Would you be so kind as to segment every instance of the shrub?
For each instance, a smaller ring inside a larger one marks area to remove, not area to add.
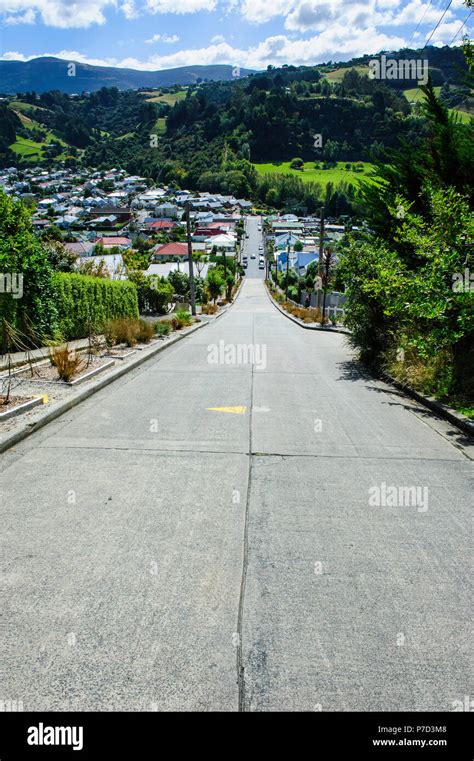
[[[15,329],[27,334],[29,345],[41,343],[48,338],[57,338],[57,314],[55,294],[52,284],[53,272],[45,246],[36,238],[31,226],[31,213],[23,203],[12,199],[0,190],[0,272],[3,276],[18,277],[18,287],[20,275],[24,284],[22,298],[16,298],[14,293],[3,292],[0,296],[0,319],[5,320]],[[6,350],[4,333],[0,336],[1,350]]]
[[[50,348],[50,364],[56,368],[60,379],[68,381],[85,366],[84,360],[74,351],[70,351],[69,347],[67,344],[54,347]]]
[[[192,320],[191,316],[188,311],[182,310],[178,310],[172,317],[171,321],[173,325],[174,329],[178,330],[191,324]]]
[[[171,332],[172,326],[171,322],[168,320],[164,321],[157,321],[154,326],[156,334],[160,336],[166,336]]]
[[[112,346],[116,344],[124,343],[130,347],[134,346],[137,342],[137,321],[132,319],[122,318],[107,321],[105,328],[105,333],[107,345]]]
[[[64,339],[82,338],[88,336],[88,326],[92,323],[102,330],[107,321],[122,318],[138,318],[138,308],[137,291],[135,285],[127,281],[109,280],[76,274],[66,273],[55,273],[53,280],[56,302],[59,318],[59,329]]]
[[[220,271],[214,268],[208,271],[207,280],[207,288],[209,296],[215,303],[221,294],[224,284]]]
[[[212,315],[216,313],[218,308],[217,305],[213,304],[206,304],[202,306],[202,314]]]
[[[138,341],[145,343],[149,343],[155,335],[155,325],[151,322],[146,320],[140,319],[136,324],[136,336]]]
[[[304,162],[302,158],[296,157],[291,160],[290,164],[290,168],[294,169],[301,170],[304,168]]]
[[[129,271],[129,280],[136,286],[138,295],[138,302],[140,311],[149,311],[157,313],[162,313],[166,312],[168,304],[172,302],[174,291],[173,287],[165,278],[153,275],[147,276],[141,271]]]

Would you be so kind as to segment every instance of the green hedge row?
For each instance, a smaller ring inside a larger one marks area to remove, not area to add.
[[[139,316],[137,290],[134,284],[128,281],[110,280],[77,274],[65,273],[54,273],[53,282],[56,305],[58,312],[58,325],[59,331],[64,340],[87,337],[90,323],[97,330],[101,329],[107,320],[123,317],[137,318]]]

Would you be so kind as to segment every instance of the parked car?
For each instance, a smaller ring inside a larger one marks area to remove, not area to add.
[[[260,260],[259,263],[259,269],[264,269],[265,265],[264,261],[262,260]]]
[[[251,254],[251,259],[256,259],[256,254],[254,253]]]

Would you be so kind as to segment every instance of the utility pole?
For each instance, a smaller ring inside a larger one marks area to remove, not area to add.
[[[332,261],[332,250],[328,248],[325,255],[324,259],[323,270],[323,299],[322,308],[321,325],[324,326],[325,313],[326,303],[326,297],[327,289],[329,281],[329,274]]]
[[[319,246],[318,273],[318,276],[322,279],[324,271],[323,257],[324,237],[324,207],[321,207],[320,212],[320,223]],[[319,289],[317,292],[317,307],[321,307],[321,293]]]
[[[289,276],[289,266],[290,246],[290,242],[288,239],[287,248],[286,270],[286,282],[285,295],[286,301],[288,298]]]
[[[186,213],[186,225],[187,239],[188,253],[189,275],[190,298],[191,310],[192,315],[196,317],[196,306],[195,295],[194,276],[193,261],[191,236],[190,215],[190,205],[188,200],[185,205]]]

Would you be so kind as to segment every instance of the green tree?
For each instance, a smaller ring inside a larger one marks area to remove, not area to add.
[[[55,306],[52,279],[53,272],[49,257],[43,246],[33,233],[31,222],[31,212],[20,202],[12,199],[4,193],[0,191],[0,271],[3,281],[3,290],[0,294],[0,316],[16,329],[21,331],[31,338],[31,344],[55,336],[57,331],[57,311]],[[16,294],[5,288],[9,277],[21,278],[23,284],[21,297],[17,298],[19,288]],[[2,351],[6,348],[4,331],[2,331]],[[31,335],[33,330],[35,338]]]
[[[220,272],[215,268],[211,268],[208,272],[206,280],[207,289],[210,297],[215,303],[222,293],[224,285],[224,281],[222,276]]]

